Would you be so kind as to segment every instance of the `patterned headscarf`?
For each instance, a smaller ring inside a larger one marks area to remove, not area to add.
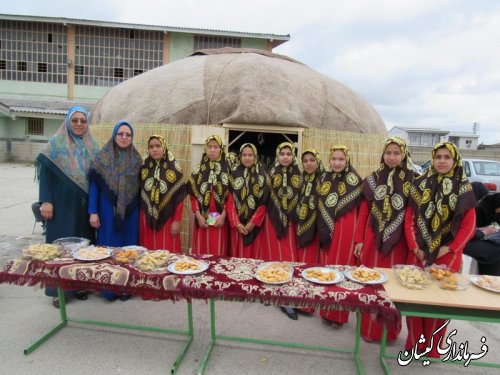
[[[427,264],[433,264],[438,254],[439,247],[450,243],[456,235],[464,214],[467,210],[476,206],[476,201],[472,187],[465,175],[461,157],[455,145],[450,142],[440,142],[433,148],[432,155],[433,160],[437,149],[446,148],[452,155],[454,162],[452,169],[447,174],[439,174],[432,163],[431,167],[422,175],[416,178],[411,188],[410,202],[415,214],[416,224],[421,235],[417,237],[419,248],[424,251]]]
[[[299,169],[295,152],[295,148],[290,142],[283,142],[276,148],[276,159],[270,173],[271,185],[270,189],[271,199],[268,208],[269,216],[277,234],[278,238],[284,237],[290,220],[296,221],[296,209],[298,202],[299,194],[302,183],[302,175]],[[280,152],[284,148],[290,148],[293,160],[289,166],[285,167],[280,164],[278,157]]]
[[[200,209],[200,213],[205,219],[208,218],[211,194],[213,192],[216,205],[218,212],[222,212],[228,196],[229,172],[229,167],[223,149],[223,143],[221,138],[217,135],[212,135],[207,138],[205,142],[204,151],[201,161],[194,169],[188,181],[188,192],[196,198],[199,203]],[[221,153],[217,159],[213,161],[208,158],[207,151],[208,144],[211,140],[215,140],[221,149]],[[197,221],[195,220],[196,225],[198,225]]]
[[[317,205],[317,195],[316,188],[319,178],[325,171],[319,152],[313,148],[308,148],[302,152],[301,159],[302,161],[306,154],[311,154],[317,159],[318,167],[314,173],[310,174],[303,171],[303,183],[300,190],[299,201],[297,207],[297,239],[300,247],[306,247],[310,242],[314,240],[316,233]]]
[[[84,113],[88,124],[90,117],[88,112],[85,108],[78,106],[74,106],[69,109],[65,120],[56,133],[42,150],[41,154],[49,160],[65,175],[86,193],[88,193],[89,187],[87,175],[92,161],[99,151],[99,147],[97,143],[90,134],[89,126],[81,137],[75,135],[71,127],[71,117],[77,112]],[[39,161],[43,162],[45,160],[39,157]]]
[[[232,170],[236,168],[239,164],[240,163],[238,155],[234,152],[229,152],[226,157],[227,162],[230,170]],[[241,148],[240,149],[241,151]]]
[[[119,128],[124,125],[128,126],[133,136],[133,129],[131,124],[126,121],[122,120],[115,125],[113,132],[113,136],[103,147],[95,159],[89,173],[89,179],[96,182],[99,187],[112,203],[115,207],[114,220],[115,227],[120,231],[124,221],[129,214],[138,205],[139,179],[139,174],[142,163],[142,159],[138,152],[132,143],[124,149],[120,148],[116,143],[116,136]]]
[[[409,196],[410,189],[413,179],[413,165],[411,159],[405,140],[396,136],[392,136],[386,141],[384,147],[384,152],[389,145],[394,144],[399,145],[403,157],[401,163],[397,166],[393,168],[389,168],[384,162],[384,154],[382,154],[381,160],[379,168],[366,178],[363,184],[363,193],[369,204],[370,208],[370,222],[376,237],[376,247],[385,255],[389,254],[404,233],[404,218]]]
[[[362,199],[362,179],[353,166],[350,165],[350,157],[348,148],[344,145],[333,145],[330,149],[330,159],[335,151],[341,151],[345,154],[347,162],[344,170],[338,173],[330,170],[323,175],[320,180],[317,187],[318,199],[318,213],[317,226],[320,237],[320,246],[324,249],[329,249],[336,221],[355,207],[359,205]]]
[[[141,190],[141,206],[144,211],[147,223],[149,227],[156,231],[160,230],[168,219],[173,216],[178,205],[183,201],[187,194],[186,186],[184,182],[182,170],[180,165],[176,160],[174,156],[167,148],[165,139],[160,135],[151,135],[148,140],[148,147],[150,141],[154,139],[158,140],[161,144],[163,148],[163,157],[159,160],[155,160],[150,156],[147,157],[141,168],[140,178]]]
[[[240,159],[244,148],[250,147],[254,153],[255,159],[254,164],[247,169],[241,162],[233,169],[230,178],[230,188],[238,214],[239,219],[242,224],[246,225],[260,206],[267,204],[269,196],[269,188],[266,182],[266,175],[263,167],[258,162],[258,155],[256,147],[250,143],[244,143],[240,149]],[[246,247],[253,242],[261,228],[257,226],[247,235],[243,236],[243,242]]]

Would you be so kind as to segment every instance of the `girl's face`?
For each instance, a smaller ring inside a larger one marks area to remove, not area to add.
[[[278,157],[278,161],[283,167],[287,167],[292,164],[293,159],[292,150],[288,147],[284,147],[279,151]]]
[[[129,146],[132,142],[132,133],[130,128],[126,125],[123,125],[118,128],[118,131],[115,140],[116,144],[121,148],[125,148]]]
[[[71,124],[70,124],[72,131],[76,136],[81,137],[82,137],[88,128],[88,125],[86,116],[81,112],[76,112],[71,116],[70,120]]]
[[[250,147],[244,147],[241,153],[241,163],[244,167],[249,168],[254,165],[255,161],[255,155],[253,149]]]
[[[335,150],[337,151],[334,151],[329,160],[331,169],[333,172],[338,173],[344,171],[347,165],[347,158],[344,152],[340,150]]]
[[[221,148],[217,142],[217,141],[213,140],[213,139],[208,142],[206,151],[208,158],[212,161],[214,161],[218,159],[221,153]]]
[[[400,146],[394,143],[390,143],[386,148],[383,155],[383,159],[385,164],[390,168],[394,168],[396,167],[402,162],[403,158],[403,154],[402,154]]]
[[[157,161],[161,159],[164,153],[163,146],[160,141],[159,139],[154,138],[149,141],[148,146],[149,155],[153,160]]]
[[[317,158],[313,154],[308,152],[302,156],[302,163],[303,169],[307,174],[311,174],[315,173],[319,166],[319,164]]]
[[[434,155],[433,161],[433,165],[436,171],[440,174],[447,174],[452,168],[455,162],[450,151],[445,147],[437,149]]]

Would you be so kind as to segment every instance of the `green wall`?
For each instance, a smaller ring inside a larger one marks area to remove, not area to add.
[[[16,81],[2,80],[0,86],[0,95],[13,96],[17,95],[34,97],[32,96],[59,98],[67,98],[67,85],[63,84],[45,83]]]
[[[266,50],[267,46],[267,40],[259,39],[253,39],[243,38],[242,41],[241,47],[244,48],[252,48]]]
[[[170,33],[170,61],[172,62],[184,58],[193,53],[194,41],[194,34],[180,33]]]

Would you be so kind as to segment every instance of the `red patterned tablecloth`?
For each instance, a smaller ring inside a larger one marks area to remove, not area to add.
[[[263,261],[253,259],[217,257],[206,255],[198,258],[210,264],[208,270],[200,274],[178,276],[165,269],[147,273],[141,272],[133,266],[120,264],[111,259],[95,262],[82,262],[71,259],[64,259],[44,262],[40,261],[17,259],[6,264],[0,275],[0,283],[10,283],[20,285],[39,285],[43,287],[59,287],[69,290],[92,290],[97,291],[105,289],[120,293],[138,295],[145,299],[166,299],[170,300],[189,299],[213,299],[268,302],[273,304],[332,309],[358,310],[362,312],[373,313],[389,327],[394,328],[400,324],[399,313],[387,295],[382,285],[364,285],[347,279],[336,285],[322,285],[311,283],[300,276],[302,270],[307,267],[304,263],[294,263],[294,276],[290,282],[278,285],[265,284],[254,278],[255,270]]]

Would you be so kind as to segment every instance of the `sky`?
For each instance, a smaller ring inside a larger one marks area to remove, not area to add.
[[[491,144],[500,142],[500,1],[488,0],[261,0],[88,0],[84,2],[71,0],[18,0],[1,3],[0,13],[75,18],[94,20],[286,35],[290,33],[290,40],[273,51],[287,55],[306,64],[317,71],[350,87],[370,102],[381,116],[389,130],[394,126],[437,128],[457,132],[472,132],[474,123],[478,124],[479,143]]]

